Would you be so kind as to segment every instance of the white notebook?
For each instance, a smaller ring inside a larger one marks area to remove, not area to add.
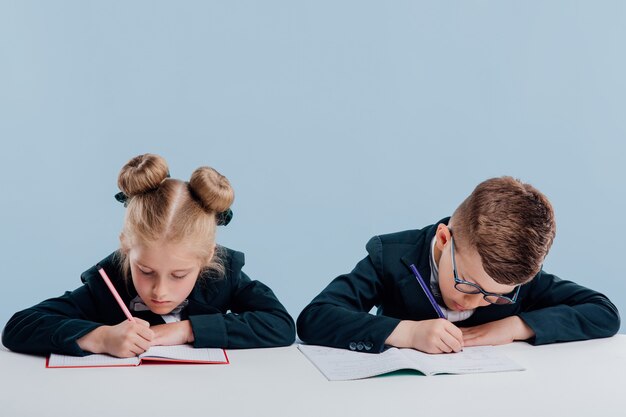
[[[119,358],[104,354],[94,354],[81,357],[55,354],[51,354],[46,363],[46,367],[51,368],[97,367],[132,366],[139,366],[143,361],[164,362],[208,364],[228,364],[229,362],[226,352],[222,349],[216,348],[195,348],[190,345],[177,345],[173,346],[153,346],[145,352],[137,357],[125,358]]]
[[[347,350],[311,345],[298,345],[299,350],[331,381],[363,379],[400,370],[409,369],[418,371],[425,375],[448,374],[461,374],[491,372],[520,371],[526,369],[490,346],[480,347],[469,347],[458,353],[442,354],[428,354],[412,349],[405,349],[391,348],[379,354],[356,352]]]

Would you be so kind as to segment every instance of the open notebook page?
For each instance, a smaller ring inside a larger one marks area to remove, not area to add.
[[[140,359],[138,357],[124,358],[119,358],[103,354],[94,354],[82,357],[56,354],[51,354],[48,361],[48,367],[89,367],[112,366],[135,366],[140,363]]]
[[[415,365],[415,368],[426,374],[446,373],[453,374],[479,373],[486,372],[499,372],[524,370],[524,368],[492,347],[486,346],[480,347],[466,347],[462,352],[450,354],[427,354],[416,350],[408,349],[400,349],[399,351]]]
[[[406,369],[412,367],[411,361],[399,353],[398,349],[391,349],[379,354],[356,352],[343,349],[332,348],[313,345],[305,345],[299,344],[298,349],[330,380],[350,380],[366,378],[387,373],[401,369]]]
[[[177,345],[173,346],[154,346],[150,348],[138,357],[145,360],[150,359],[172,359],[184,361],[220,362],[228,362],[223,349],[217,348],[195,348],[191,345]]]

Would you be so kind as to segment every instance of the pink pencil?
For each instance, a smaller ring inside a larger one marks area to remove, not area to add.
[[[133,317],[128,309],[125,305],[119,294],[116,290],[108,276],[104,270],[100,265],[95,265],[102,278],[105,282],[114,297],[126,316],[130,321],[135,321]]]

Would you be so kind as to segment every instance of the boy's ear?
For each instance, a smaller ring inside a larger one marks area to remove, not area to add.
[[[441,223],[437,225],[436,238],[436,245],[439,250],[443,250],[446,244],[450,241],[451,235],[450,230],[447,225]]]

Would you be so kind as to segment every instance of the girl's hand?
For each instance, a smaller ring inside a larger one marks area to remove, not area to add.
[[[153,344],[154,332],[149,328],[149,323],[138,318],[134,318],[134,321],[127,320],[114,326],[101,326],[77,340],[78,345],[84,350],[94,353],[106,353],[118,357],[131,357],[136,356],[146,351]]]
[[[464,345],[463,336],[461,330],[449,321],[444,319],[431,319],[433,320],[414,321],[404,320],[398,325],[387,339],[385,343],[388,345],[404,348],[413,348],[428,353],[444,353],[457,352],[461,351]]]
[[[513,316],[499,320],[468,328],[461,328],[466,346],[493,345],[500,345],[510,343],[516,340],[526,340],[534,336],[534,332],[519,316]]]
[[[194,337],[191,325],[189,320],[183,320],[183,321],[172,323],[153,326],[151,328],[153,331],[155,336],[153,340],[153,345],[176,345],[190,343],[194,342]]]

